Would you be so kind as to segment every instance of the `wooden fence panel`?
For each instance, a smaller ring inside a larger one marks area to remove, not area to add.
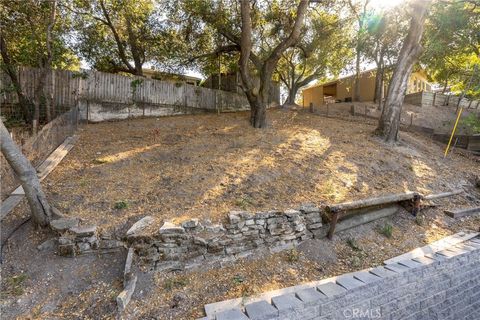
[[[53,81],[54,102],[56,106],[69,107],[75,106],[78,100],[88,101],[96,103],[119,104],[133,104],[133,99],[139,104],[194,108],[206,110],[224,110],[231,111],[248,108],[248,102],[245,95],[189,85],[182,82],[154,80],[141,77],[129,76],[92,71],[79,73],[66,70],[54,70],[48,77],[47,82]],[[41,70],[33,68],[21,67],[19,71],[19,79],[24,92],[29,98],[33,98]],[[17,94],[13,91],[5,90],[0,96],[0,102],[13,104],[18,102]],[[0,79],[3,89],[11,85],[8,76],[2,73]],[[135,91],[133,97],[132,82],[136,79],[140,79]]]

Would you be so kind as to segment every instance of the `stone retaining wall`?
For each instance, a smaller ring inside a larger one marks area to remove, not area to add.
[[[145,234],[141,230],[127,232],[128,240],[141,258],[149,263],[157,270],[179,269],[188,268],[209,262],[226,261],[249,255],[259,250],[279,250],[291,247],[301,241],[325,234],[319,208],[312,205],[306,205],[297,210],[259,212],[254,214],[242,211],[231,211],[228,217],[228,222],[224,225],[206,222],[202,223],[195,219],[184,222],[181,226],[166,222],[157,232]],[[141,220],[137,224],[142,225]]]

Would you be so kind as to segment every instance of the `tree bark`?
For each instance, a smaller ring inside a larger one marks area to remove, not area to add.
[[[270,90],[272,75],[283,52],[288,48],[294,45],[298,42],[309,1],[307,0],[301,0],[297,8],[297,16],[291,32],[288,37],[284,39],[275,47],[267,58],[261,63],[256,56],[252,55],[252,30],[250,0],[241,0],[241,36],[240,43],[241,51],[239,64],[243,87],[251,107],[251,123],[254,128],[262,128],[266,127],[266,112]],[[252,80],[248,63],[251,58],[258,70],[260,80],[258,84]]]
[[[356,50],[356,69],[354,84],[354,90],[353,101],[357,101],[357,103],[360,99],[360,45],[358,42]]]
[[[290,89],[289,87],[289,91],[287,99],[285,102],[286,105],[292,105],[296,104],[295,99],[298,91],[298,87],[294,85]]]
[[[36,223],[41,226],[47,226],[51,220],[52,214],[52,210],[41,187],[40,182],[37,176],[36,171],[26,157],[22,153],[11,137],[8,131],[0,119],[0,133],[1,151],[4,156],[20,180],[30,207],[32,216],[35,222]]]
[[[383,47],[380,51],[378,58],[377,64],[377,68],[375,78],[375,86],[374,97],[373,102],[375,103],[379,102],[379,99],[381,102],[381,93],[383,84],[384,66],[384,61],[383,63],[384,56],[384,52]]]
[[[389,86],[384,108],[376,132],[385,139],[386,142],[392,143],[398,140],[398,133],[400,125],[400,119],[403,102],[407,87],[409,78],[413,67],[422,51],[421,40],[423,34],[424,24],[427,15],[431,0],[426,1],[420,1],[413,4],[412,17],[408,34],[404,42],[391,80]]]

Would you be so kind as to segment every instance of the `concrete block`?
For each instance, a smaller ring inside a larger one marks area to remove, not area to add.
[[[434,262],[435,260],[432,259],[425,256],[421,256],[421,257],[414,258],[413,260],[423,265],[428,265]]]
[[[249,304],[248,303],[245,307],[246,313],[249,318],[253,320],[264,320],[273,319],[278,316],[279,313],[277,309],[275,308],[270,304],[265,301],[260,301]]]
[[[303,307],[303,305],[302,301],[298,299],[295,295],[296,294],[287,294],[279,296],[273,297],[272,298],[272,304],[280,311],[286,310],[299,309]]]
[[[458,254],[459,256],[459,254],[463,254],[468,252],[471,250],[462,249],[461,247],[457,246],[453,246],[446,249],[449,251],[451,251]]]
[[[480,242],[469,241],[469,242],[464,243],[469,246],[476,247],[474,248],[480,249]]]
[[[434,254],[426,254],[425,257],[438,261],[442,261],[446,259],[448,259],[444,256],[436,253]]]
[[[328,297],[332,297],[343,293],[347,290],[343,287],[333,282],[328,282],[317,287],[318,290],[322,293]]]
[[[385,268],[392,271],[397,273],[401,273],[406,271],[410,269],[409,268],[405,266],[401,265],[397,263],[395,263],[391,264],[385,265]]]
[[[372,283],[382,279],[378,276],[367,271],[361,271],[353,274],[354,278],[364,283]]]
[[[368,271],[371,273],[379,277],[385,278],[387,277],[394,276],[396,273],[393,271],[386,269],[385,267],[379,266]]]
[[[216,314],[215,320],[247,320],[249,319],[243,312],[238,309],[234,309],[230,310],[227,310]]]
[[[301,290],[295,293],[297,297],[301,300],[306,304],[310,304],[318,302],[323,299],[327,299],[327,296],[320,292],[315,288],[309,288],[307,289]]]
[[[346,289],[353,289],[361,286],[365,284],[363,282],[356,279],[353,276],[349,275],[345,275],[336,278],[336,283],[340,285]]]
[[[421,266],[422,265],[418,262],[413,260],[407,259],[408,260],[403,260],[398,262],[398,264],[399,264],[406,267],[411,268],[416,268]]]
[[[449,250],[445,249],[445,250],[440,251],[436,253],[436,255],[440,255],[445,257],[446,258],[451,258],[456,256],[460,254],[460,252],[456,252]]]

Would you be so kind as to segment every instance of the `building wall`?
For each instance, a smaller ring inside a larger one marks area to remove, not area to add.
[[[360,102],[373,101],[375,92],[375,70],[365,72],[360,75]],[[336,83],[336,93],[335,100],[345,101],[347,99],[352,99],[353,95],[355,76],[350,76],[350,77],[339,79]],[[419,72],[415,72],[410,76],[407,90],[407,94],[424,91],[425,92],[430,92],[431,88],[424,73],[420,71]],[[304,98],[303,106],[308,106],[311,101],[316,105],[320,105],[324,103],[323,92],[323,85],[319,85],[303,90]],[[331,86],[331,82],[325,85]],[[386,86],[385,93],[388,87]]]
[[[311,102],[313,105],[318,106],[324,104],[323,90],[323,86],[316,86],[314,87],[308,88],[303,90],[303,106],[309,106]]]
[[[407,94],[419,92],[423,91],[426,92],[431,92],[431,88],[430,84],[429,84],[425,73],[421,71],[420,71],[412,73],[409,79],[407,90]]]

